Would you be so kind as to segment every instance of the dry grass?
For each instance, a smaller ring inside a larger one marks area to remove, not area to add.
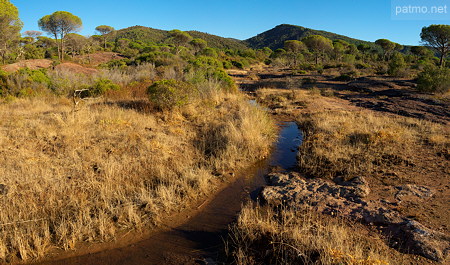
[[[74,249],[78,242],[111,240],[121,230],[138,229],[149,224],[157,224],[169,213],[187,206],[190,201],[212,191],[218,180],[214,173],[224,169],[232,170],[266,155],[274,136],[273,124],[261,110],[252,106],[240,95],[215,92],[215,97],[200,99],[189,105],[169,113],[147,113],[115,101],[106,103],[102,101],[90,102],[74,113],[69,99],[57,98],[18,100],[0,105],[0,183],[2,187],[0,197],[0,260],[10,262],[17,258],[25,260],[42,256],[52,248]]]
[[[385,264],[393,264],[385,252],[387,247],[380,241],[359,233],[354,232],[362,228],[351,227],[339,219],[325,217],[309,211],[304,211],[285,209],[274,210],[268,207],[246,205],[240,214],[237,223],[230,227],[230,233],[227,243],[227,253],[228,262],[241,265],[260,264],[362,264],[366,265]]]
[[[412,118],[379,116],[367,111],[360,111],[332,110],[330,111],[319,111],[300,118],[300,123],[306,135],[305,139],[299,151],[299,165],[308,174],[319,177],[333,177],[340,175],[347,177],[352,177],[359,174],[366,174],[372,172],[379,167],[384,167],[392,165],[410,165],[412,153],[419,146],[428,145],[444,152],[450,148],[450,132],[446,126]]]

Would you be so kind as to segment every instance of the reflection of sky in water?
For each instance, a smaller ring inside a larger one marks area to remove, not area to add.
[[[302,141],[303,136],[296,123],[294,122],[288,122],[281,124],[281,129],[279,137],[273,154],[270,160],[270,166],[279,166],[285,169],[290,169],[295,168],[297,164],[296,155],[297,157],[298,148]]]

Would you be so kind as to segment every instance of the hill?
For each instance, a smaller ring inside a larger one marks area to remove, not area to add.
[[[135,41],[141,41],[147,43],[151,42],[156,43],[164,41],[169,35],[168,31],[141,26],[135,26],[127,28],[118,30],[115,33],[115,39],[126,38]],[[244,49],[248,48],[244,41],[235,39],[222,37],[210,34],[197,31],[185,31],[195,38],[201,38],[208,42],[208,46],[210,47],[222,49]]]
[[[270,30],[264,32],[246,40],[245,41],[250,47],[255,49],[259,48],[268,47],[274,50],[283,47],[284,41],[289,40],[299,40],[305,37],[312,35],[321,35],[328,38],[332,40],[342,40],[356,45],[364,43],[369,45],[374,46],[375,44],[371,42],[355,39],[346,36],[333,33],[325,31],[317,30],[312,29],[294,25],[282,24]]]

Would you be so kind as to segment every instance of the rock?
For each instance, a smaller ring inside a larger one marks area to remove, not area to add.
[[[431,189],[425,186],[419,185],[405,184],[407,185],[398,186],[395,188],[399,190],[394,197],[400,202],[405,199],[408,199],[403,197],[411,197],[409,196],[416,197],[413,199],[424,199],[432,197],[434,193]]]
[[[337,184],[344,186],[353,187],[353,193],[358,196],[363,198],[364,197],[368,196],[370,193],[370,189],[369,185],[367,181],[364,177],[358,176],[356,177],[355,177],[349,181],[344,181],[344,179],[340,177],[335,178],[334,181]]]
[[[289,173],[271,173],[267,175],[268,182],[271,186],[264,187],[261,195],[264,201],[271,205],[276,206],[282,205],[296,209],[308,208],[324,214],[344,217],[348,219],[377,226],[394,242],[398,242],[396,246],[436,261],[443,261],[447,258],[450,247],[450,241],[449,237],[426,227],[416,221],[402,216],[395,210],[388,208],[389,205],[380,201],[372,201],[363,199],[371,192],[368,183],[363,177],[357,177],[349,181],[345,181],[341,178],[336,178],[334,182],[322,179],[304,179],[297,173],[291,172]],[[402,185],[396,197],[401,198],[405,196],[416,196],[420,198],[428,198],[432,196],[433,192],[425,186],[409,185]]]
[[[405,245],[409,247],[414,253],[419,254],[427,258],[431,259],[435,261],[445,261],[448,256],[450,248],[450,237],[442,233],[435,231],[424,226],[418,222],[413,220],[408,219],[403,223],[401,224],[400,229],[401,233],[405,235],[406,240]]]

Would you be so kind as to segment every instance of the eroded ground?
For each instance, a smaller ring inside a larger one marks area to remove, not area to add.
[[[349,113],[364,117],[381,119],[388,118],[412,132],[423,134],[414,136],[416,140],[404,143],[404,151],[398,150],[370,164],[370,169],[363,176],[371,190],[364,197],[365,201],[393,212],[404,220],[415,221],[436,232],[443,241],[435,242],[442,253],[441,258],[435,258],[445,263],[445,256],[448,256],[449,230],[450,224],[449,211],[450,193],[449,170],[450,149],[449,140],[450,126],[450,103],[448,95],[438,96],[419,93],[414,90],[415,85],[413,80],[396,79],[385,77],[366,77],[345,81],[337,81],[332,76],[314,75],[292,75],[287,70],[276,73],[272,70],[254,69],[253,71],[232,73],[240,84],[242,89],[248,91],[257,102],[267,107],[275,116],[286,116],[301,123],[314,122],[317,113],[330,113],[330,116]],[[331,172],[327,181],[335,182],[342,172]],[[429,258],[417,260],[413,259],[409,263],[420,264],[431,262]],[[374,231],[383,231],[384,226],[369,224]],[[304,175],[314,178],[314,174],[309,171]],[[383,234],[387,239],[391,230]],[[300,164],[298,171],[305,173]],[[336,134],[342,128],[337,125]],[[333,132],[326,136],[331,139]],[[369,133],[367,139],[372,139]],[[398,142],[403,142],[399,137]],[[359,142],[362,138],[356,138]]]

